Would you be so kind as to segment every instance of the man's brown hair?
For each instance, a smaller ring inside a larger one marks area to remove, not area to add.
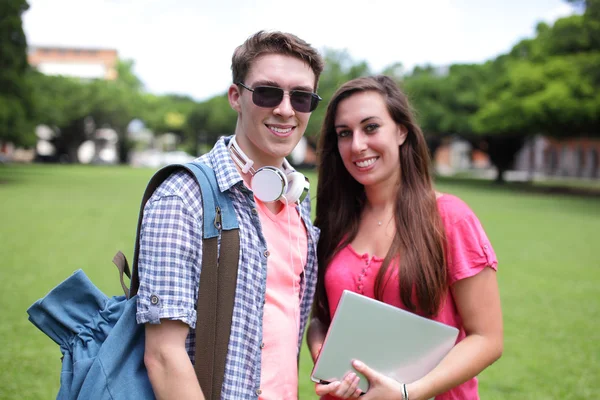
[[[292,34],[276,31],[272,32],[260,31],[249,37],[242,45],[236,48],[233,55],[231,68],[232,70],[233,83],[243,82],[254,60],[263,55],[270,54],[277,54],[288,55],[299,59],[307,63],[310,67],[315,75],[314,89],[316,92],[319,77],[324,67],[324,63],[322,58],[318,52],[309,44],[303,40]]]

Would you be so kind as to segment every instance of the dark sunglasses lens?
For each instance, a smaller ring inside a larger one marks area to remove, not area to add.
[[[317,103],[316,98],[312,93],[307,92],[295,91],[290,96],[292,106],[296,111],[300,112],[304,112],[304,113],[313,111],[316,107]]]
[[[259,87],[254,88],[253,101],[257,106],[262,107],[274,107],[281,103],[283,96],[283,90],[279,88],[258,86]]]

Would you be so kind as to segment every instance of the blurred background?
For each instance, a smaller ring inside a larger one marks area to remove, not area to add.
[[[0,90],[0,156],[3,162],[46,162],[94,164],[126,164],[151,167],[200,155],[221,135],[233,132],[236,114],[229,108],[225,93],[230,82],[230,62],[233,49],[258,29],[278,29],[292,31],[320,49],[327,62],[318,91],[325,101],[312,115],[305,139],[291,158],[296,165],[314,166],[314,150],[327,100],[342,82],[358,76],[377,73],[392,75],[409,94],[429,141],[437,172],[448,175],[466,171],[498,179],[529,180],[557,177],[597,179],[600,175],[600,143],[599,136],[600,24],[597,0],[541,0],[499,2],[466,0],[444,1],[374,1],[367,6],[357,1],[326,3],[310,0],[283,9],[270,0],[250,3],[227,1],[214,4],[184,0],[173,4],[163,1],[110,1],[34,0],[30,1],[3,0]]]
[[[392,76],[408,94],[427,138],[435,168],[436,188],[462,197],[479,215],[500,259],[499,277],[505,320],[506,341],[504,357],[481,375],[482,399],[531,398],[600,399],[600,257],[597,252],[600,217],[600,0],[370,0],[279,2],[272,0],[225,0],[216,2],[185,0],[0,0],[0,280],[7,288],[0,292],[2,310],[0,399],[54,398],[58,388],[60,364],[59,348],[27,321],[26,308],[79,267],[107,294],[119,294],[120,286],[109,261],[119,248],[131,257],[139,202],[148,179],[160,165],[189,161],[209,150],[219,136],[232,134],[237,119],[225,96],[231,81],[230,59],[234,49],[257,30],[285,30],[301,37],[320,50],[327,62],[317,90],[324,100],[312,115],[305,136],[289,160],[311,178],[314,196],[316,144],[328,100],[341,83],[359,76],[381,73]],[[307,377],[313,364],[302,353],[300,398],[314,399],[314,390]]]

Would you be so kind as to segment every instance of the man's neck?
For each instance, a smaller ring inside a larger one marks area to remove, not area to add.
[[[283,158],[268,157],[264,154],[258,154],[259,152],[257,150],[245,136],[241,135],[236,135],[236,142],[238,146],[246,156],[246,157],[253,162],[252,167],[255,171],[265,166],[271,166],[282,169]]]

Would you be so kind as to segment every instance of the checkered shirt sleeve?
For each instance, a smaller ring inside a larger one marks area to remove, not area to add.
[[[202,217],[201,197],[198,185],[188,185],[191,178],[185,171],[180,171],[168,178],[154,193],[145,206],[140,239],[140,249],[138,266],[140,279],[137,318],[137,323],[159,323],[160,319],[179,320],[194,328],[196,323],[196,306],[195,302],[199,282],[202,252],[202,234],[200,221]]]

